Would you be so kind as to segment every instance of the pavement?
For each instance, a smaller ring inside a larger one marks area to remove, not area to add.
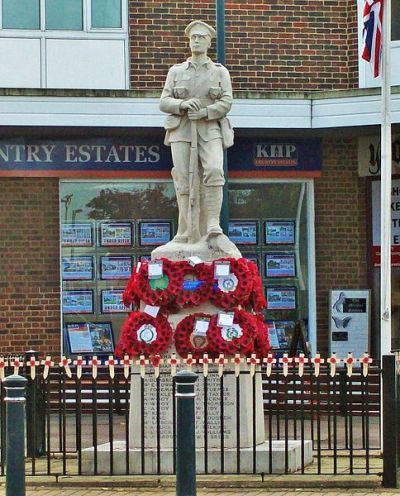
[[[377,475],[365,476],[358,475],[354,476],[344,475],[329,476],[284,475],[280,476],[266,476],[263,481],[260,476],[197,476],[197,496],[310,496],[340,496],[344,495],[355,496],[364,496],[370,494],[376,496],[400,496],[400,489],[385,489],[381,487],[381,480]],[[171,476],[152,477],[144,476],[120,477],[122,476],[108,477],[91,476],[87,477],[68,476],[50,477],[28,476],[26,480],[26,496],[158,496],[176,496],[175,478]],[[5,479],[1,479],[0,496],[6,496]]]

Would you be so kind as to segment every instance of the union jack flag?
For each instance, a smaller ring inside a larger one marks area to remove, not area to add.
[[[363,21],[364,25],[363,32],[363,44],[361,56],[362,58],[370,63],[374,78],[379,77],[381,66],[382,40],[383,10],[384,0],[365,0],[363,15]]]

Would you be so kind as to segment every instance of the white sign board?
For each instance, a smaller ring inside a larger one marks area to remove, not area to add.
[[[363,177],[368,176],[380,176],[381,162],[381,147],[379,134],[375,136],[361,137],[358,138],[358,168],[359,176]],[[393,174],[400,174],[400,135],[393,134],[392,139],[392,170]]]
[[[400,179],[392,179],[391,190],[391,235],[392,239],[391,243],[392,261],[392,266],[396,267],[400,266]],[[380,267],[380,261],[381,229],[380,219],[381,211],[381,193],[380,189],[381,183],[380,181],[372,181],[372,257],[374,267]]]
[[[338,356],[342,358],[346,357],[348,352],[352,352],[355,357],[361,357],[364,352],[369,352],[369,334],[370,312],[370,290],[365,290],[338,289],[330,291],[330,324],[329,347],[331,353],[335,352]]]

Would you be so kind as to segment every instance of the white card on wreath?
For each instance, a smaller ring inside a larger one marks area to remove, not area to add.
[[[194,329],[194,335],[199,335],[204,336],[206,335],[209,328],[209,319],[203,318],[198,318],[200,319],[196,319]]]
[[[216,262],[215,265],[214,274],[215,278],[217,278],[230,275],[230,262]]]
[[[196,266],[198,264],[203,263],[203,261],[200,257],[196,256],[192,256],[187,258],[191,266]]]
[[[155,279],[163,277],[163,265],[162,261],[157,261],[155,262],[149,262],[148,267],[148,278],[151,279]]]
[[[234,314],[233,312],[229,312],[223,313],[225,312],[220,312],[218,315],[218,321],[217,325],[220,327],[233,326]]]
[[[144,310],[144,312],[153,317],[156,318],[160,309],[160,307],[158,306],[145,305]]]

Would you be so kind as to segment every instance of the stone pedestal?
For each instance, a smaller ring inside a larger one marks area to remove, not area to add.
[[[265,438],[261,375],[257,373],[254,379],[248,374],[241,374],[238,381],[233,373],[224,375],[223,381],[218,377],[216,365],[210,365],[208,377],[204,378],[201,367],[194,366],[191,370],[200,374],[195,388],[196,394],[195,406],[196,412],[196,447],[201,448],[207,444],[209,448],[220,448],[222,443],[225,448],[234,448],[239,444],[241,448],[253,447],[253,428],[255,424],[256,444],[264,442]],[[175,399],[172,394],[173,388],[169,367],[163,369],[167,372],[160,375],[159,400],[159,405],[157,409],[157,386],[155,377],[153,373],[146,374],[142,389],[142,381],[139,374],[139,370],[135,369],[132,378],[130,408],[130,448],[141,448],[142,433],[144,429],[145,449],[157,448],[157,422],[159,414],[159,447],[164,450],[173,447],[173,403]],[[225,369],[233,372],[233,365],[227,365]],[[142,416],[142,397],[144,397],[144,416]],[[207,387],[207,395],[204,401],[205,387]],[[237,395],[240,403],[237,409]],[[246,364],[241,370],[246,370]],[[223,422],[220,420],[223,412]]]
[[[156,474],[160,468],[160,474],[173,474],[173,449],[161,449],[158,459],[157,450],[153,448],[145,450],[143,460],[141,450],[137,448],[129,450],[129,473],[136,474]],[[270,473],[270,456],[272,460],[272,474],[278,474],[285,473],[285,441],[272,441],[272,451],[267,441],[256,446],[255,460],[256,473]],[[114,441],[113,448],[113,474],[122,475],[126,474],[126,445],[124,441]],[[287,458],[288,472],[293,473],[300,470],[302,466],[301,441],[289,440]],[[97,454],[97,470],[99,475],[107,475],[110,471],[110,444],[106,443],[98,447]],[[253,474],[254,453],[252,448],[242,448],[239,454],[240,474]],[[224,449],[224,473],[236,473],[238,469],[238,454],[236,448]],[[207,473],[221,473],[221,451],[217,449],[208,449],[207,454]],[[92,474],[94,469],[94,447],[83,450],[82,455],[82,473]],[[196,457],[196,470],[198,474],[205,474],[205,450],[198,449]],[[312,461],[312,441],[304,441],[304,466],[309,465]]]
[[[190,244],[186,243],[177,243],[173,241],[157,248],[152,251],[152,259],[166,258],[173,261],[183,260],[192,256],[197,256],[207,263],[217,259],[226,257],[241,258],[242,256],[240,252],[234,243],[232,243],[226,235],[221,234],[208,240],[204,237],[200,239],[197,243]]]

